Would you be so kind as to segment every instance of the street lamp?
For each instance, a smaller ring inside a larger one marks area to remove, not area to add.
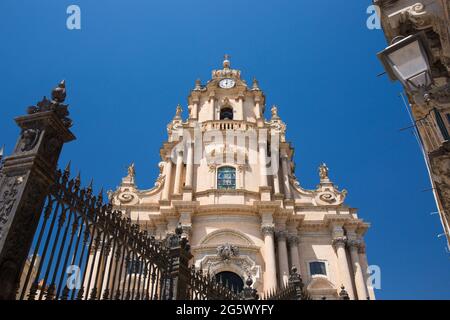
[[[427,48],[425,45],[424,36],[422,33],[412,35],[395,42],[378,54],[378,57],[383,64],[387,73],[392,81],[399,80],[409,93],[415,94],[420,93],[418,98],[421,99],[431,85],[432,83],[430,66],[428,58],[428,53]]]

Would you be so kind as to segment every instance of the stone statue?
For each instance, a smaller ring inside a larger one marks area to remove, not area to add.
[[[253,82],[252,89],[255,90],[259,90],[259,84],[256,78],[253,78]]]
[[[181,119],[182,109],[181,105],[179,103],[176,108],[176,112],[174,120],[175,119]]]
[[[128,175],[129,177],[133,177],[134,179],[135,175],[135,165],[133,162],[128,168]]]
[[[271,109],[272,117],[272,119],[279,119],[277,107],[274,104]]]
[[[328,178],[328,176],[329,170],[326,164],[324,163],[322,163],[319,167],[319,175],[321,180],[329,179]]]

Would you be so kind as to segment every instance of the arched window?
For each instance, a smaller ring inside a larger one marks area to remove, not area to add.
[[[222,284],[230,289],[233,288],[234,293],[235,292],[241,292],[243,288],[243,281],[241,277],[235,273],[233,272],[226,271],[218,273],[215,276],[217,282],[222,283]]]
[[[220,189],[235,189],[236,187],[236,169],[233,167],[221,167],[218,169],[217,176],[217,188]]]
[[[220,114],[220,120],[233,120],[233,109],[230,107],[225,107],[221,109]]]

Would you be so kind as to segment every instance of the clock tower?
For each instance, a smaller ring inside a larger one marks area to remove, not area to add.
[[[225,56],[222,68],[212,71],[212,78],[204,84],[197,80],[187,99],[188,119],[182,119],[182,106],[177,106],[175,115],[167,127],[168,136],[160,150],[159,176],[151,190],[142,190],[136,185],[134,165],[128,172],[117,189],[109,193],[110,201],[157,238],[163,238],[180,224],[191,245],[193,257],[191,261],[198,269],[211,274],[239,290],[249,275],[253,280],[253,285],[261,294],[284,284],[288,280],[290,268],[297,267],[312,298],[337,299],[343,286],[352,299],[374,299],[373,289],[367,285],[367,261],[363,237],[370,225],[358,217],[357,210],[345,204],[346,191],[338,189],[330,179],[328,166],[321,164],[318,169],[318,186],[312,190],[304,189],[295,176],[293,158],[294,150],[286,137],[286,125],[279,115],[277,106],[270,107],[270,118],[265,118],[265,96],[255,78],[249,86],[242,78],[240,70],[232,69],[229,57]]]

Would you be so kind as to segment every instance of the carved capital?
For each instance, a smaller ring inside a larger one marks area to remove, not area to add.
[[[273,235],[274,233],[274,226],[272,225],[263,225],[261,228],[261,230],[264,236],[269,235]]]
[[[352,250],[358,250],[361,244],[361,241],[359,240],[348,240],[347,242],[347,246]]]
[[[347,240],[348,239],[344,236],[340,236],[342,237],[337,237],[333,239],[332,244],[335,248],[341,247],[345,247]]]
[[[364,242],[360,242],[360,244],[358,248],[358,253],[361,254],[365,254],[366,252],[366,246]]]
[[[287,235],[288,235],[286,231],[282,230],[284,231],[278,231],[276,234],[278,240],[281,241],[286,241],[287,237]]]
[[[287,239],[288,239],[288,242],[290,246],[297,246],[299,242],[299,237],[296,235],[290,234],[292,235],[289,235]]]

